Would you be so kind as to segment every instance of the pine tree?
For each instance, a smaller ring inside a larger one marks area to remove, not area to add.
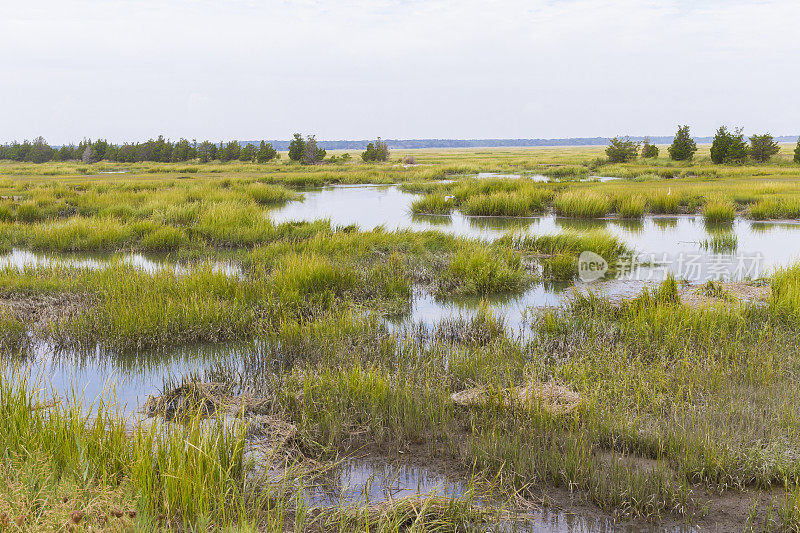
[[[732,136],[725,126],[720,126],[714,136],[710,150],[710,156],[713,163],[717,164],[721,164],[724,162],[730,148],[732,141]]]
[[[793,159],[795,163],[800,163],[800,138],[798,138],[798,140],[794,153],[794,157]]]
[[[645,137],[642,147],[641,154],[641,158],[656,158],[659,154],[659,150],[657,146],[651,144],[649,137]]]
[[[270,161],[278,156],[277,151],[273,147],[271,143],[266,143],[262,139],[256,158],[258,163],[264,163]]]
[[[606,149],[606,154],[610,163],[623,163],[635,160],[639,153],[639,143],[632,141],[629,137],[621,138],[615,137],[610,140],[610,144]]]
[[[301,161],[302,158],[305,151],[306,144],[300,133],[295,133],[293,139],[290,143],[289,148],[289,156],[290,160],[295,161]]]
[[[754,135],[750,137],[750,146],[749,151],[751,158],[755,161],[765,163],[774,155],[779,154],[780,148],[778,144],[770,134],[764,134],[762,135]]]
[[[683,126],[679,126],[672,144],[668,149],[668,152],[672,160],[680,161],[691,160],[697,149],[696,143],[691,137],[688,124]]]

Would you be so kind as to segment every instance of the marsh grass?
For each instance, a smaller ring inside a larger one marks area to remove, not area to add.
[[[465,215],[482,216],[513,216],[522,217],[542,213],[547,207],[546,201],[547,193],[539,194],[531,192],[506,193],[497,192],[492,194],[471,197],[461,204],[460,209]]]
[[[555,198],[554,203],[554,208],[557,214],[561,216],[577,218],[604,218],[612,209],[612,202],[608,197],[601,193],[590,191],[581,190],[579,191],[571,191],[563,193]]]
[[[510,250],[504,251],[500,249],[491,250],[485,247],[473,246],[465,246],[457,251],[438,282],[437,293],[442,294],[473,295],[483,295],[517,291],[528,285],[531,280],[523,268],[520,255]]]
[[[519,336],[485,306],[473,314],[436,324],[389,328],[381,317],[411,304],[412,283],[433,291],[438,298],[518,293],[532,284],[531,260],[549,261],[552,278],[570,277],[576,256],[589,249],[611,262],[630,251],[615,236],[603,231],[565,231],[556,235],[507,235],[493,245],[430,232],[368,232],[332,227],[329,221],[273,224],[266,209],[294,196],[293,189],[337,183],[399,182],[420,193],[453,197],[456,208],[481,212],[543,212],[552,207],[561,215],[593,219],[615,213],[704,213],[729,222],[738,210],[756,218],[792,217],[800,183],[788,160],[762,166],[712,167],[704,147],[693,162],[650,161],[596,167],[601,150],[560,148],[538,150],[418,151],[416,167],[353,164],[309,168],[280,163],[202,165],[179,181],[184,165],[131,165],[127,177],[91,176],[97,167],[72,163],[39,166],[0,163],[0,243],[39,250],[162,250],[196,260],[179,273],[171,266],[150,273],[116,262],[97,272],[63,265],[22,269],[0,268],[0,283],[7,294],[50,295],[89,294],[88,305],[62,315],[38,332],[61,348],[88,348],[95,357],[114,357],[114,351],[168,348],[193,342],[254,341],[259,347],[240,351],[229,369],[214,368],[216,379],[261,393],[272,412],[297,426],[297,446],[318,462],[365,446],[382,451],[413,450],[466,472],[477,469],[510,493],[533,498],[555,485],[620,517],[702,519],[706,496],[738,491],[787,490],[778,512],[779,527],[797,529],[798,460],[797,328],[800,323],[800,269],[790,265],[772,275],[768,305],[745,302],[684,306],[678,281],[673,279],[621,301],[580,292],[566,306],[530,311]],[[137,509],[135,528],[153,528],[160,513],[177,529],[287,529],[295,512],[282,496],[284,489],[250,485],[239,427],[190,418],[161,432],[138,426],[132,431],[105,404],[84,415],[66,402],[58,403],[3,373],[0,388],[0,440],[4,446],[0,502],[33,520],[32,530],[64,527],[67,507],[54,505],[65,491],[75,494],[75,507],[87,508],[86,526],[115,505]],[[427,526],[457,529],[475,516],[469,508],[431,501],[425,512],[419,502],[376,513],[327,516],[339,530],[407,529],[410,515],[423,516]],[[530,383],[555,381],[581,397],[581,407],[570,414],[553,414],[536,405],[508,406],[500,391]],[[477,171],[535,172],[554,162],[632,179],[614,182],[540,184],[525,180],[471,180]],[[9,313],[1,318],[3,349],[24,354],[33,324]],[[451,395],[475,386],[487,391],[487,403],[470,407],[456,405]],[[241,264],[241,273],[230,276],[214,269],[208,259],[227,257]]]
[[[620,200],[616,210],[619,216],[625,219],[640,219],[647,211],[647,201],[643,196],[637,195],[632,195],[634,196],[627,197]]]
[[[701,248],[702,248],[716,254],[724,253],[729,254],[734,253],[738,246],[738,240],[735,233],[722,232],[720,233],[712,233],[709,239],[704,240],[700,244]]]
[[[735,207],[732,202],[720,199],[710,199],[703,205],[703,209],[702,213],[706,222],[714,224],[727,223],[732,222],[736,215]]]
[[[266,500],[246,481],[250,467],[244,459],[244,426],[227,426],[220,420],[209,426],[194,418],[185,425],[174,425],[128,428],[126,420],[115,411],[114,403],[99,403],[84,412],[79,396],[61,399],[45,397],[19,373],[0,375],[0,437],[3,443],[3,467],[0,471],[0,501],[12,520],[21,516],[27,528],[37,529],[66,527],[65,518],[70,511],[86,513],[81,521],[84,526],[105,527],[115,520],[127,527],[154,527],[161,519],[188,527],[210,522],[223,527],[233,525],[254,526],[266,508]],[[116,508],[126,519],[115,518]]]
[[[438,194],[428,194],[413,202],[411,208],[412,213],[417,214],[449,214],[454,207],[454,203],[446,198],[445,196]]]
[[[509,242],[514,248],[545,255],[559,255],[570,254],[576,257],[584,251],[591,251],[603,257],[609,264],[613,263],[622,256],[632,252],[620,238],[604,230],[579,231],[573,230],[566,230],[559,233],[538,235],[527,235],[509,234],[504,237],[504,241]]]

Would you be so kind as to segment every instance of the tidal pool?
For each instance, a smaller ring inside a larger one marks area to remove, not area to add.
[[[640,292],[643,286],[661,281],[669,273],[696,285],[712,280],[728,281],[758,278],[800,259],[800,248],[786,243],[800,242],[800,224],[793,222],[767,223],[738,219],[728,225],[707,225],[701,216],[649,216],[639,220],[602,219],[598,220],[571,219],[549,215],[527,218],[493,217],[468,217],[456,211],[448,216],[411,215],[411,204],[419,195],[405,193],[395,186],[335,186],[307,192],[303,201],[292,202],[269,214],[275,222],[328,219],[335,225],[355,225],[366,231],[380,226],[388,230],[440,231],[466,237],[492,241],[511,231],[531,235],[553,234],[569,230],[605,230],[617,236],[635,251],[635,255],[618,266],[619,278],[601,282],[568,284],[536,284],[523,294],[493,297],[485,302],[497,314],[504,318],[509,329],[518,330],[524,326],[524,311],[529,308],[559,305],[575,290],[591,290],[606,296],[629,296]],[[398,322],[431,324],[446,318],[474,315],[481,303],[480,299],[436,299],[422,292],[413,298],[411,315]]]
[[[755,278],[800,259],[800,247],[788,245],[800,238],[800,224],[795,222],[760,222],[738,219],[729,225],[707,225],[701,216],[649,216],[639,220],[602,219],[598,220],[571,219],[549,215],[526,218],[496,217],[468,217],[456,211],[448,216],[412,215],[410,207],[419,195],[404,192],[395,186],[334,186],[306,192],[304,200],[291,202],[269,214],[274,222],[328,220],[340,226],[355,225],[362,230],[370,230],[380,226],[388,230],[434,230],[477,239],[494,240],[510,231],[532,235],[559,233],[565,230],[581,230],[602,229],[616,235],[637,252],[639,263],[657,264],[657,268],[645,268],[639,273],[649,280],[668,272],[697,284],[713,278],[724,280]],[[728,245],[721,249],[710,245],[715,238]]]
[[[0,255],[0,268],[9,267],[18,269],[42,267],[60,265],[71,268],[99,270],[109,267],[114,261],[151,273],[165,269],[171,269],[179,275],[189,270],[186,265],[173,262],[165,255],[157,255],[149,256],[139,253],[112,254],[106,253],[40,253],[14,247],[10,253]],[[212,270],[232,276],[240,275],[241,271],[238,266],[229,262],[215,261],[210,263]]]
[[[618,522],[599,512],[568,512],[552,507],[532,507],[523,511],[510,508],[497,495],[485,494],[442,465],[435,466],[423,464],[418,460],[401,457],[390,459],[379,457],[349,457],[333,467],[320,483],[307,490],[303,495],[306,505],[313,507],[344,507],[361,508],[365,506],[385,503],[413,496],[427,497],[462,498],[476,506],[503,508],[511,513],[512,518],[502,520],[495,524],[486,524],[482,531],[494,532],[543,533],[594,533],[693,532],[698,530],[690,526],[677,526],[638,522]]]
[[[85,406],[101,401],[114,400],[124,414],[134,414],[143,406],[149,396],[160,393],[165,382],[179,382],[185,378],[196,376],[202,380],[208,370],[218,364],[233,365],[242,371],[246,371],[244,360],[254,360],[242,355],[258,353],[259,348],[256,343],[242,343],[218,345],[201,345],[149,351],[129,352],[104,351],[100,349],[88,350],[60,350],[45,342],[37,342],[21,357],[13,358],[5,357],[2,362],[4,373],[9,376],[16,372],[26,375],[30,384],[42,392],[44,397],[55,395],[69,401],[75,400]]]

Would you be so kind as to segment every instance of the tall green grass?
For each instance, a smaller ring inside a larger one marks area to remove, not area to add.
[[[449,214],[454,207],[454,203],[443,196],[439,194],[428,194],[413,202],[411,208],[412,213],[419,214]]]
[[[69,511],[88,511],[82,521],[83,526],[102,528],[113,520],[112,513],[118,505],[123,513],[139,514],[129,527],[148,528],[170,523],[191,528],[204,524],[251,527],[260,522],[267,512],[267,501],[247,479],[253,473],[244,456],[244,425],[226,425],[220,420],[209,425],[194,417],[186,425],[136,426],[131,430],[124,418],[115,411],[114,404],[99,403],[87,412],[82,411],[80,397],[60,399],[45,397],[18,372],[0,376],[0,437],[3,443],[3,467],[0,471],[0,485],[5,489],[0,497],[11,520],[22,516],[26,527],[38,530],[63,527]],[[68,505],[66,513],[60,503],[63,499]]]
[[[553,205],[557,214],[561,216],[577,218],[601,218],[607,216],[613,207],[611,200],[603,194],[591,191],[580,190],[578,191],[570,191],[563,193],[555,198]]]
[[[713,223],[727,223],[733,221],[736,215],[735,207],[731,202],[720,199],[709,199],[703,206],[702,213],[706,222]]]

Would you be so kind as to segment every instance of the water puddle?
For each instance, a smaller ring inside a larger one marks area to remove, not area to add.
[[[95,350],[57,350],[48,343],[41,342],[35,344],[25,355],[15,360],[3,359],[2,370],[8,377],[18,371],[28,376],[28,383],[40,390],[45,398],[54,395],[70,400],[79,400],[86,406],[112,396],[124,414],[136,413],[145,403],[149,395],[160,393],[165,381],[178,382],[193,376],[203,377],[208,369],[221,363],[244,371],[242,362],[247,354],[257,353],[259,349],[254,343],[219,345],[206,345],[130,353]]]
[[[391,460],[380,457],[347,458],[333,468],[320,483],[305,491],[303,495],[306,505],[310,507],[349,508],[362,508],[370,505],[385,504],[409,497],[432,497],[462,499],[480,507],[489,508],[501,508],[513,518],[505,518],[494,524],[486,524],[480,531],[531,533],[586,533],[693,532],[695,528],[684,526],[665,526],[649,523],[617,522],[611,517],[598,513],[574,513],[551,507],[533,507],[522,510],[511,508],[495,495],[486,493],[441,465],[434,467],[415,460],[403,458]]]
[[[168,256],[146,256],[140,253],[112,254],[108,253],[82,254],[73,253],[61,254],[49,254],[33,252],[28,250],[15,248],[10,252],[0,256],[0,268],[9,267],[19,269],[54,266],[59,265],[71,268],[95,270],[100,270],[110,267],[115,260],[148,273],[153,273],[167,269],[171,269],[177,274],[183,274],[191,270],[187,265],[170,262]],[[209,263],[213,271],[224,273],[229,276],[238,276],[242,274],[239,266],[229,262],[215,261]]]
[[[464,497],[467,492],[467,484],[443,470],[436,471],[407,461],[388,461],[378,458],[348,458],[333,468],[323,481],[306,492],[305,497],[306,503],[312,507],[357,507],[388,502],[411,496],[430,496],[456,498]]]

